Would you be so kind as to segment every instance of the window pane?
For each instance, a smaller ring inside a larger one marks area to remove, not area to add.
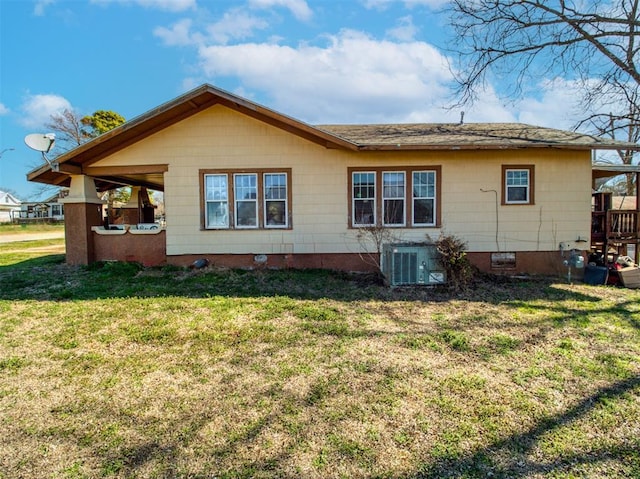
[[[266,226],[286,226],[286,203],[283,201],[266,201]]]
[[[265,199],[276,199],[287,200],[287,183],[286,174],[264,174]]]
[[[383,175],[383,198],[404,198],[404,172],[384,172]]]
[[[507,172],[507,186],[528,186],[528,170],[512,170]]]
[[[236,225],[240,227],[257,227],[257,213],[256,202],[252,201],[241,201],[236,203]]]
[[[227,202],[208,202],[207,205],[206,226],[207,228],[214,227],[228,227],[228,206]]]
[[[423,225],[431,225],[435,224],[434,205],[434,200],[430,199],[414,199],[413,208],[414,224]]]
[[[375,199],[375,174],[371,172],[366,173],[353,173],[353,197],[357,199]]]
[[[527,195],[527,187],[508,187],[507,201],[512,202],[525,202],[528,200]]]
[[[395,200],[384,200],[384,225],[400,225],[404,224],[404,200],[397,199]]]
[[[216,200],[227,200],[227,175],[206,175],[205,177],[206,201]]]
[[[236,200],[249,199],[257,199],[257,174],[239,174],[234,176],[234,180],[235,196]]]
[[[356,200],[354,203],[354,225],[373,225],[375,221],[374,208],[374,202],[371,200]]]

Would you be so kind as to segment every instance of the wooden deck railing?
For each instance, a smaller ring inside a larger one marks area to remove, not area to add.
[[[637,243],[640,236],[639,222],[638,221],[639,212],[632,210],[608,210],[606,221],[606,238],[612,241],[622,243]]]

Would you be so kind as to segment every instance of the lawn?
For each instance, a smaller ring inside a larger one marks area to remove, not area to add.
[[[442,477],[613,478],[640,477],[640,290],[567,284],[565,280],[479,280],[467,292],[455,294],[434,290],[388,290],[358,277],[319,271],[254,271],[194,270],[170,268],[144,269],[132,264],[110,263],[84,267],[65,266],[63,255],[50,253],[63,240],[0,246],[0,478],[438,478]]]
[[[64,224],[16,224],[0,223],[0,236],[7,235],[35,234],[39,233],[60,232],[64,232]]]

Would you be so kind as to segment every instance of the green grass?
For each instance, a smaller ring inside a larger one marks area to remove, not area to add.
[[[336,477],[412,479],[450,477],[607,478],[640,477],[640,291],[541,280],[479,281],[469,291],[452,297],[440,290],[388,290],[359,277],[322,271],[238,271],[167,268],[145,269],[134,264],[102,263],[86,267],[67,266],[62,255],[48,253],[63,241],[47,243],[29,242],[0,246],[0,478],[250,478]]]
[[[64,232],[64,224],[20,224],[0,223],[0,235],[8,235],[31,234],[54,232]]]

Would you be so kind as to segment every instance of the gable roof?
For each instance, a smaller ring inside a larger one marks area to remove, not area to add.
[[[19,206],[21,205],[21,201],[19,200],[14,196],[10,193],[2,191],[0,191],[0,206],[7,207],[14,207]]]
[[[313,126],[208,84],[199,87],[155,108],[76,148],[57,157],[52,166],[45,164],[27,173],[27,180],[69,187],[70,174],[86,174],[91,165],[112,154],[176,123],[215,105],[221,105],[327,148],[333,148],[353,151],[384,150],[498,149],[534,147],[579,149],[640,149],[640,145],[613,141],[582,134],[518,124],[422,124],[370,125],[335,125]],[[163,172],[144,168],[134,172],[128,171],[119,176],[117,171],[112,171],[106,176],[93,169],[98,191],[127,184],[146,186],[155,189],[163,189]]]

